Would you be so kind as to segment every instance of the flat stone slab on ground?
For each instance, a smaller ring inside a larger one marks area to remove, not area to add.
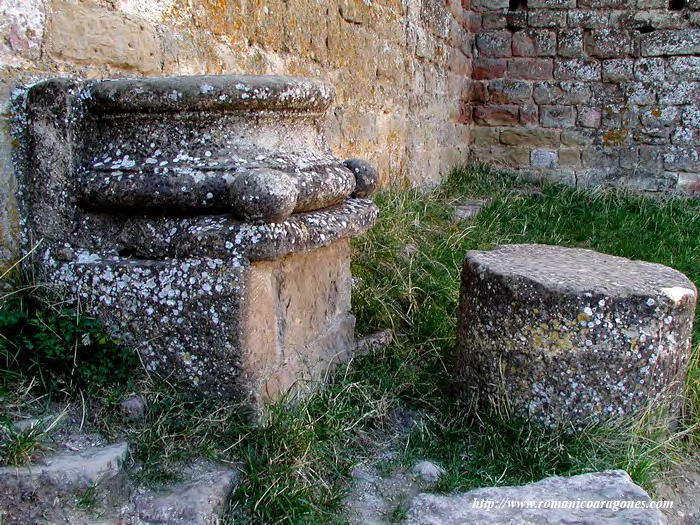
[[[129,451],[128,443],[124,442],[103,446],[90,446],[78,451],[64,451],[43,457],[30,465],[18,467],[0,467],[0,522],[9,525],[24,525],[28,523],[49,523],[57,525],[78,525],[82,523],[73,514],[76,500],[84,491],[96,489],[104,503],[110,505],[124,496],[127,490],[127,482],[123,467]],[[87,435],[85,442],[93,440]]]
[[[473,218],[477,216],[482,210],[486,206],[491,202],[491,199],[474,199],[470,200],[464,201],[453,207],[453,221],[459,221]]]
[[[135,511],[141,523],[148,524],[189,525],[216,525],[226,510],[231,493],[238,479],[238,473],[234,470],[222,468],[193,473],[191,479],[156,493],[137,494],[133,499]]]
[[[648,494],[633,482],[625,471],[606,471],[566,478],[554,477],[519,487],[483,488],[464,493],[449,495],[419,494],[412,501],[407,512],[406,525],[504,525],[558,525],[565,524],[588,525],[665,525],[666,521],[660,511],[655,509],[615,508],[621,502],[632,502],[631,505],[648,506],[651,500]],[[605,508],[556,509],[550,508],[525,508],[529,502],[536,506],[543,502],[549,505],[574,506],[576,501],[582,502],[582,508],[589,502]]]
[[[78,452],[64,452],[51,456],[46,456],[36,463],[20,467],[9,466],[0,468],[0,484],[4,486],[19,484],[38,483],[43,486],[51,485],[69,490],[92,487],[107,479],[116,476],[121,470],[128,453],[128,444],[124,442],[114,444],[102,447],[96,447]]]
[[[456,375],[464,399],[480,408],[507,409],[548,426],[564,425],[579,428],[588,423],[637,414],[656,405],[670,406],[672,414],[679,408],[691,349],[691,338],[697,292],[693,283],[680,272],[662,265],[626,259],[588,250],[546,245],[526,244],[500,246],[491,251],[469,251],[465,259],[462,275]]]
[[[394,338],[393,330],[383,330],[365,336],[356,340],[355,343],[355,354],[358,355],[366,354],[375,352],[384,348],[391,344]]]

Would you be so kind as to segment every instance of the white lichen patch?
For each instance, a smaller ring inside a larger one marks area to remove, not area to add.
[[[683,287],[672,287],[670,288],[661,288],[661,291],[675,303],[678,303],[682,301],[687,297],[696,298],[696,293],[694,289],[687,288]]]

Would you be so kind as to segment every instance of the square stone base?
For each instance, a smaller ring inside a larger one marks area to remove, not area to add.
[[[248,385],[255,404],[278,398],[286,393],[300,393],[310,389],[325,377],[332,365],[349,359],[354,345],[354,317],[350,312],[351,281],[350,266],[350,248],[347,240],[341,240],[330,246],[307,252],[287,256],[279,260],[252,263],[246,277],[246,291],[242,317],[242,359],[244,380]]]
[[[293,254],[271,261],[249,261],[241,257],[155,260],[121,257],[103,257],[77,249],[68,261],[60,261],[51,255],[65,249],[49,248],[43,253],[41,269],[47,281],[66,285],[68,294],[79,297],[81,304],[88,312],[101,320],[107,332],[138,352],[146,369],[204,395],[225,399],[244,399],[255,409],[288,393],[303,393],[325,378],[333,364],[349,359],[354,345],[354,318],[350,311],[351,278],[349,241],[344,239],[314,250]]]

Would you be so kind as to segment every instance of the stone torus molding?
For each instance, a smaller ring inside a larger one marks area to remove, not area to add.
[[[29,265],[54,293],[76,296],[87,310],[101,319],[109,332],[139,352],[145,367],[206,395],[247,399],[254,407],[290,391],[301,392],[323,378],[332,364],[348,359],[353,346],[354,319],[350,311],[349,239],[366,231],[377,219],[377,207],[367,198],[377,185],[377,172],[359,158],[341,162],[330,153],[320,130],[321,120],[335,93],[329,85],[309,79],[275,76],[196,76],[94,81],[51,79],[31,86],[17,103],[22,109],[16,121],[23,244]]]

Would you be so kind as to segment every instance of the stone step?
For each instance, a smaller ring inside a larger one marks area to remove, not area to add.
[[[469,492],[449,495],[419,494],[411,501],[407,513],[406,525],[503,525],[542,525],[570,523],[580,525],[666,525],[666,520],[658,509],[642,508],[649,507],[652,501],[648,494],[633,482],[626,472],[618,470],[567,477],[554,477],[519,487],[497,487],[477,489]]]
[[[40,522],[48,519],[50,523],[70,523],[67,513],[83,492],[95,490],[104,492],[107,500],[114,500],[126,492],[126,477],[122,471],[129,452],[129,446],[125,441],[110,445],[90,447],[77,451],[64,450],[45,456],[26,466],[9,466],[0,468],[0,507],[5,513],[5,523],[9,525]]]
[[[188,480],[165,488],[159,491],[135,494],[132,499],[134,509],[133,514],[135,522],[140,524],[179,525],[217,525],[227,509],[229,499],[238,479],[238,472],[228,468],[219,467],[189,473]]]
[[[46,433],[58,429],[65,424],[66,416],[66,412],[62,412],[58,414],[47,414],[34,417],[29,417],[16,420],[12,424],[13,429],[18,432]]]
[[[484,207],[488,206],[492,200],[491,198],[486,198],[482,199],[472,199],[463,201],[457,204],[453,208],[453,212],[452,221],[457,222],[473,218],[480,214]]]
[[[0,468],[0,483],[5,487],[9,487],[15,484],[20,485],[29,485],[40,484],[44,486],[51,485],[68,490],[90,488],[121,473],[123,464],[128,454],[128,444],[124,442],[114,444],[102,447],[96,447],[77,452],[68,451],[45,457],[36,463],[20,467],[9,466]]]

